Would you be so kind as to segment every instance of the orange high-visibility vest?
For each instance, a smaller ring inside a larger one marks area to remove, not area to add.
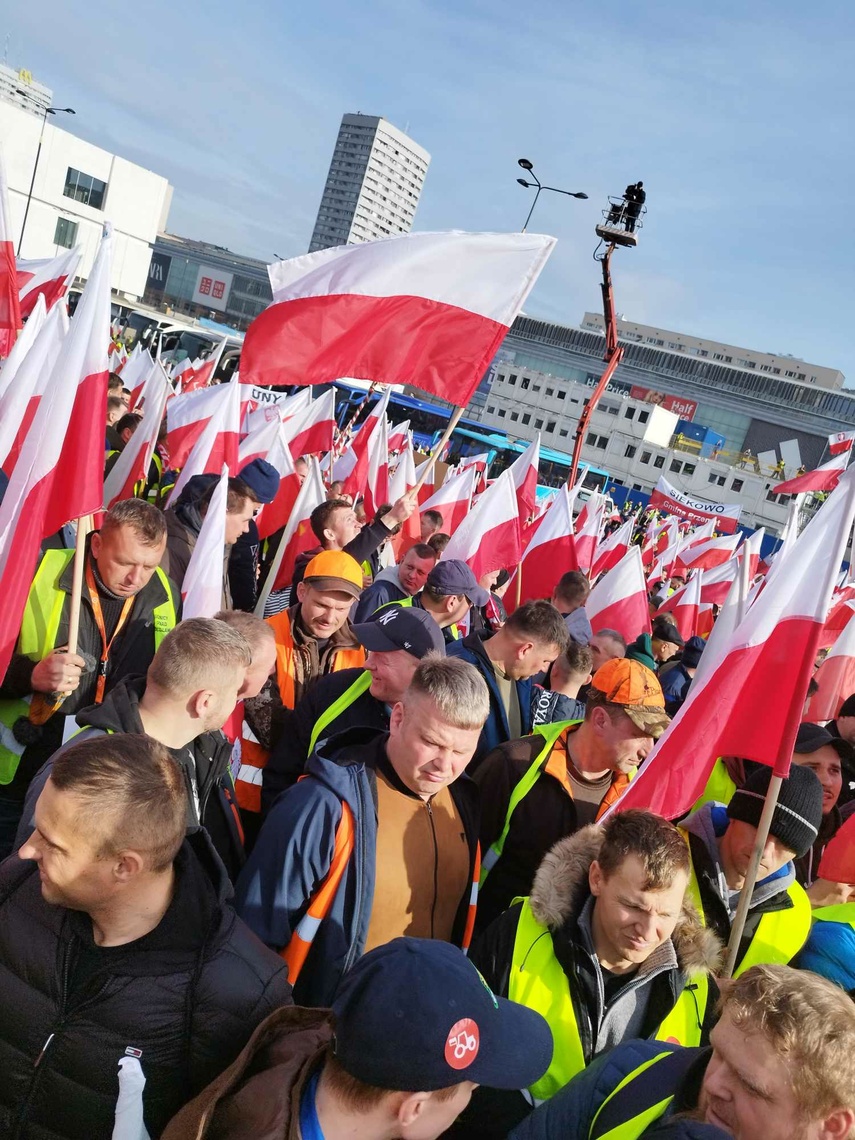
[[[282,703],[285,708],[294,709],[294,670],[293,666],[294,646],[289,614],[287,610],[283,611],[266,619],[274,630],[276,643],[276,677]],[[343,648],[336,653],[332,665],[331,672],[363,666],[366,656],[364,648],[358,646]]]

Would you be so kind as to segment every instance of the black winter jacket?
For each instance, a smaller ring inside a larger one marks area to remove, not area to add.
[[[289,721],[287,732],[280,737],[263,772],[262,795],[262,813],[266,815],[281,792],[295,783],[304,772],[309,755],[309,744],[314,726],[321,714],[350,688],[365,671],[361,668],[352,668],[329,674],[320,678],[298,702]],[[385,705],[365,691],[323,730],[321,737],[326,738],[356,727],[372,728],[379,732],[387,732],[389,727],[389,714]]]
[[[186,840],[175,861],[176,887],[172,903],[155,931],[124,947],[96,948],[88,915],[44,902],[35,863],[11,857],[0,866],[0,1134],[7,1140],[111,1140],[119,1088],[118,1065],[124,1058],[138,1058],[146,1084],[142,1095],[146,1128],[155,1140],[178,1109],[210,1083],[239,1054],[257,1025],[273,1010],[291,1001],[285,964],[258,941],[231,910],[229,882],[205,834],[201,830]]]
[[[245,860],[245,856],[230,766],[231,746],[221,731],[202,733],[183,749],[168,749],[184,774],[188,796],[188,828],[204,826],[230,877],[234,881]],[[141,734],[145,731],[139,714],[139,703],[145,691],[146,677],[132,677],[119,684],[102,704],[82,710],[75,719],[84,730],[72,739],[75,743],[104,732]],[[30,834],[37,799],[49,776],[53,762],[52,756],[40,769],[28,790],[21,824],[16,840],[16,849]]]

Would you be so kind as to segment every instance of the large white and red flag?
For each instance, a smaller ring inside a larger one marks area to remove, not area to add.
[[[836,487],[851,458],[851,450],[845,450],[816,469],[775,485],[771,488],[775,494],[798,494],[808,492],[829,492]]]
[[[845,586],[835,591],[833,596],[829,612],[824,625],[819,644],[820,649],[830,648],[838,639],[851,622],[855,611],[855,586]]]
[[[388,491],[389,501],[393,503],[413,489],[417,481],[417,477],[414,459],[412,440],[408,435],[405,445],[400,449],[397,464],[390,478]],[[415,510],[414,515],[418,520],[419,511]]]
[[[14,243],[8,197],[8,188],[2,151],[0,148],[0,358],[7,358],[15,342],[22,325]]]
[[[158,362],[153,361],[155,369],[146,387],[145,409],[141,421],[120,453],[104,481],[104,505],[108,510],[114,503],[134,496],[136,484],[146,480],[154,453],[167,401],[172,392],[171,385]]]
[[[198,475],[219,473],[224,463],[233,474],[237,474],[239,451],[240,399],[240,384],[234,379],[227,384],[216,386],[223,391],[222,396],[198,437],[184,464],[168,501],[170,506],[176,502],[189,479]],[[175,400],[168,404],[169,409]]]
[[[830,720],[838,717],[843,702],[855,693],[855,622],[850,621],[843,629],[814,676],[819,688],[811,699],[806,719],[813,722]]]
[[[533,599],[550,598],[559,579],[566,569],[573,568],[576,564],[573,533],[572,497],[565,484],[560,490],[553,504],[546,513],[537,523],[521,558],[519,568],[512,576],[505,600],[510,613],[515,606],[517,573],[520,575],[520,603]]]
[[[635,522],[635,518],[630,518],[598,544],[591,570],[591,577],[596,578],[614,568],[623,558],[631,545]]]
[[[289,517],[278,548],[284,552],[270,588],[276,590],[285,589],[292,581],[297,556],[317,546],[317,539],[310,526],[310,517],[314,509],[326,500],[326,493],[317,459],[313,458],[308,461],[309,472],[301,487]],[[265,583],[256,606],[256,612],[261,614],[270,591]]]
[[[734,755],[771,765],[779,776],[787,775],[823,624],[855,514],[855,469],[843,475],[840,485],[800,535],[786,561],[786,572],[767,579],[766,585],[729,637],[718,637],[714,629],[685,702],[619,804],[618,811],[628,807],[643,808],[673,820],[685,814],[700,796],[717,756]]]
[[[453,533],[443,557],[467,562],[477,579],[492,571],[517,566],[521,557],[519,518],[515,486],[510,471],[506,470],[491,484],[472,510]]]
[[[335,391],[331,388],[318,398],[294,413],[283,418],[283,425],[285,437],[292,455],[296,459],[308,454],[321,454],[332,450],[335,429]]]
[[[457,466],[458,471],[463,471],[473,466],[476,470],[478,475],[476,486],[476,494],[482,494],[487,489],[487,477],[490,460],[489,453],[479,453],[481,454],[470,455],[462,458]]]
[[[629,642],[635,640],[641,633],[651,633],[650,611],[640,549],[637,545],[632,545],[618,565],[602,577],[593,587],[585,605],[585,609],[595,634],[603,629],[616,629]]]
[[[75,277],[82,255],[82,248],[78,246],[64,251],[55,258],[26,260],[18,259],[17,266],[17,279],[19,291],[21,317],[26,319],[32,311],[39,296],[43,296],[47,309],[50,310],[57,301],[65,297]]]
[[[110,315],[110,269],[112,237],[104,235],[83,295],[27,437],[0,507],[0,623],[0,676],[6,671],[15,644],[42,540],[72,519],[99,510],[102,500],[104,436]]]
[[[167,409],[167,434],[165,443],[171,467],[177,470],[183,468],[191,452],[211,418],[218,413],[222,405],[231,403],[234,397],[231,383],[176,396],[169,401]],[[215,471],[219,471],[221,464],[217,463]]]
[[[213,617],[222,607],[224,579],[224,564],[229,470],[224,464],[218,482],[212,494],[196,543],[186,570],[181,589],[183,602],[182,611],[184,618],[201,617]]]
[[[134,411],[143,398],[143,391],[147,381],[153,373],[161,368],[159,362],[139,343],[134,347],[122,374],[123,384],[130,392],[128,403],[128,411]]]
[[[396,453],[401,451],[408,445],[410,426],[410,421],[406,420],[389,428],[389,445],[390,453]]]
[[[658,610],[657,614],[670,614],[672,620],[685,641],[698,634],[698,623],[701,601],[704,572],[699,569],[684,586],[674,592]]]
[[[428,510],[437,510],[443,517],[443,532],[451,535],[455,533],[469,513],[478,473],[473,467],[446,479],[440,487],[419,506],[421,514]]]
[[[694,570],[710,570],[727,562],[734,556],[742,538],[742,533],[738,531],[733,534],[726,535],[693,544],[681,552],[677,557],[674,571],[685,573]]]
[[[576,568],[590,575],[603,526],[605,507],[605,498],[595,491],[576,520],[575,541],[574,546],[577,562]]]
[[[182,391],[185,393],[208,387],[211,383],[222,356],[228,340],[224,336],[219,344],[213,347],[206,358],[195,360],[190,368],[182,372],[181,376],[182,382]]]
[[[389,500],[389,457],[388,422],[384,414],[377,422],[369,440],[368,453],[368,468],[366,481],[364,485],[364,499],[366,515],[369,520],[373,518],[377,508]]]
[[[554,246],[555,238],[534,234],[412,233],[392,238],[323,250],[268,266],[274,302],[248,327],[240,365],[246,381],[277,386],[325,383],[344,376],[386,384],[405,383],[465,407],[521,308]]]
[[[46,317],[44,302],[40,299],[0,373],[0,467],[10,475],[59,355],[68,327],[68,319],[60,309]]]
[[[333,472],[334,479],[343,481],[343,493],[350,495],[353,501],[364,492],[369,468],[369,454],[372,440],[379,424],[386,421],[386,413],[392,389],[387,388],[366,417],[346,451],[334,465]]]
[[[850,451],[855,440],[855,431],[843,432],[833,433],[828,436],[828,448],[830,455],[835,456]]]
[[[540,432],[521,455],[508,469],[512,475],[516,491],[519,510],[520,523],[523,527],[535,515],[537,507],[537,490],[540,449]]]

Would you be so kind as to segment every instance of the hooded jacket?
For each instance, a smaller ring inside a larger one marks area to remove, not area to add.
[[[739,893],[729,891],[717,841],[727,829],[729,818],[723,805],[709,802],[689,817],[679,826],[688,839],[690,857],[698,882],[700,897],[706,923],[726,945],[729,939],[731,923],[739,901]],[[775,873],[756,883],[736,959],[736,967],[741,963],[756,933],[762,917],[767,913],[793,910],[794,906],[787,892],[796,880],[794,864],[790,862]]]
[[[512,739],[507,715],[496,680],[492,663],[484,647],[484,642],[494,635],[492,631],[479,631],[470,634],[460,641],[456,641],[448,645],[446,652],[448,657],[459,657],[472,664],[479,670],[487,685],[490,698],[490,711],[479,739],[479,743],[470,766],[470,772],[493,748]],[[516,680],[519,704],[522,736],[529,735],[532,727],[532,701],[533,679]]]
[[[188,796],[188,828],[204,826],[231,879],[235,879],[245,859],[229,763],[232,748],[222,731],[203,732],[183,749],[168,749],[184,774]],[[122,681],[105,699],[103,703],[83,710],[76,717],[83,731],[73,737],[73,744],[103,733],[145,733],[138,706],[147,686],[145,677],[133,677]],[[52,756],[41,768],[28,789],[22,821],[16,840],[16,849],[31,833],[36,801],[50,774],[53,764]]]
[[[644,633],[638,636],[635,641],[628,645],[626,653],[626,658],[638,661],[655,673],[657,670],[657,663],[653,655],[652,644],[652,639],[650,634]]]
[[[384,764],[387,735],[359,727],[322,741],[308,760],[305,777],[279,797],[264,824],[256,844],[236,885],[237,912],[266,944],[279,951],[288,946],[316,888],[328,870],[344,801],[349,805],[354,819],[355,847],[325,919],[321,923],[295,987],[300,1005],[329,1006],[342,976],[363,953],[373,905],[378,817],[375,769]],[[465,774],[450,785],[451,795],[463,821],[470,852],[470,877],[472,881],[478,839],[477,790]],[[468,890],[461,900],[454,926],[453,941],[462,946],[470,902]]]
[[[301,1140],[299,1125],[300,1103],[305,1086],[322,1061],[326,1047],[333,1041],[333,1022],[329,1011],[292,1007],[276,1010],[257,1029],[237,1059],[171,1121],[160,1140],[248,1140]]]
[[[111,1137],[119,1092],[119,1065],[140,1069],[146,1085],[141,1094],[146,1128],[155,1139],[180,1107],[209,1084],[237,1056],[254,1029],[273,1010],[291,1001],[285,966],[250,933],[230,909],[230,885],[204,831],[187,838],[175,859],[176,885],[172,901],[159,925],[147,935],[123,947],[96,948],[88,915],[43,901],[36,863],[10,858],[0,868],[0,1134],[7,1140],[96,1140]]]
[[[595,953],[591,927],[594,902],[588,884],[589,867],[599,853],[603,838],[602,828],[594,824],[555,845],[539,866],[529,898],[532,915],[551,932],[555,956],[565,974],[586,1063],[630,1038],[652,1036],[696,975],[710,974],[718,967],[722,946],[717,937],[703,926],[690,900],[684,899],[681,915],[670,940],[654,951],[610,1001],[606,997],[602,970]],[[476,939],[469,956],[492,990],[500,996],[509,996],[514,947],[522,904],[517,902]],[[492,1090],[473,1097],[473,1108],[494,1121],[501,1116],[500,1100],[506,1105],[505,1131],[494,1134],[505,1135],[527,1109],[520,1094],[505,1095]],[[713,1024],[717,987],[710,976],[710,991],[703,1018],[704,1040]]]

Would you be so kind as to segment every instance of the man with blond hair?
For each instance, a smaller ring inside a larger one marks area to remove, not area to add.
[[[699,1120],[738,1140],[851,1140],[855,1133],[855,1004],[842,989],[823,978],[785,966],[755,965],[733,982],[723,982],[719,1021],[710,1035],[710,1048],[679,1049],[667,1042],[638,1040],[621,1044],[594,1062],[547,1103],[535,1111],[510,1134],[512,1140],[556,1140],[560,1137],[655,1137],[664,1121]]]
[[[465,662],[428,656],[417,666],[409,687],[392,709],[388,734],[356,727],[318,743],[307,764],[305,777],[279,797],[264,823],[255,848],[237,884],[237,910],[264,942],[283,953],[302,1005],[329,1005],[347,968],[367,950],[405,934],[468,945],[474,918],[472,891],[477,865],[477,797],[474,785],[464,775],[490,706],[486,686],[476,670]]]
[[[205,826],[231,877],[235,877],[245,858],[237,817],[234,788],[229,765],[231,747],[221,728],[233,710],[251,660],[251,647],[241,632],[214,618],[192,618],[180,623],[163,641],[145,677],[130,678],[118,685],[102,704],[93,706],[77,715],[82,731],[74,740],[89,739],[105,734],[145,733],[166,746],[180,767],[187,789],[187,826]],[[31,828],[36,802],[62,749],[43,766],[30,788],[18,840],[22,842]]]
[[[0,866],[0,1135],[65,1140],[126,1135],[127,1118],[137,1119],[134,1135],[159,1136],[173,1114],[233,1061],[264,1017],[291,999],[284,964],[259,943],[234,915],[226,876],[202,829],[186,837],[187,789],[186,778],[163,745],[141,734],[91,736],[59,754],[36,805],[34,829],[18,853]]]

